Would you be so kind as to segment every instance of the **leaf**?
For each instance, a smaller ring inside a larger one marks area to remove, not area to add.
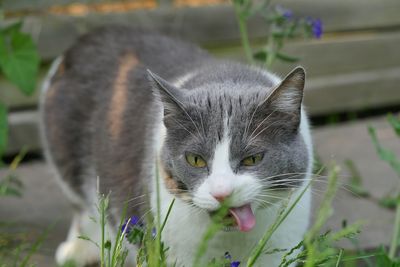
[[[387,196],[388,197],[384,197],[379,200],[379,205],[386,208],[391,209],[395,209],[399,200],[399,199],[395,197]]]
[[[300,58],[292,56],[279,52],[276,55],[277,58],[283,61],[290,62],[296,62],[300,60]]]
[[[0,159],[5,152],[7,147],[8,137],[8,132],[7,115],[7,111],[6,107],[2,104],[0,102]]]
[[[19,87],[22,92],[28,95],[32,94],[35,88],[39,65],[39,57],[36,46],[33,41],[30,35],[21,32],[21,22],[7,27],[0,32],[0,66],[3,73],[8,79]]]
[[[395,132],[398,137],[400,137],[400,118],[396,118],[393,114],[389,114],[387,117],[388,120]]]
[[[347,160],[346,159],[345,164],[351,174],[350,179],[349,189],[358,196],[361,197],[367,197],[371,194],[363,187],[362,183],[362,179],[361,175],[359,171],[352,160]]]
[[[263,50],[261,51],[259,51],[253,54],[253,58],[257,60],[259,60],[265,62],[267,57],[267,51]]]
[[[396,155],[393,151],[383,148],[380,144],[377,138],[375,128],[369,126],[368,129],[370,135],[373,143],[380,158],[384,161],[388,163],[398,175],[400,178],[400,161],[397,157]]]

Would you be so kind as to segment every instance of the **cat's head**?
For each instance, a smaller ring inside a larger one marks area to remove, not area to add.
[[[240,72],[234,67],[225,66],[221,69],[212,70],[182,85],[183,89],[177,87],[149,71],[156,96],[162,104],[166,133],[160,157],[162,167],[165,171],[166,184],[172,193],[197,207],[210,212],[217,210],[225,199],[229,199],[230,213],[234,218],[240,231],[250,231],[254,226],[256,209],[272,204],[288,196],[281,193],[300,186],[310,165],[310,150],[301,132],[302,107],[301,107],[305,77],[304,68],[298,67],[280,82],[268,73],[253,68],[240,66]]]

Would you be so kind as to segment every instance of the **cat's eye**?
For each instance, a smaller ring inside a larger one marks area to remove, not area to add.
[[[246,166],[254,166],[261,162],[261,161],[263,158],[263,153],[260,153],[256,154],[249,156],[245,158],[241,161],[241,165]]]
[[[192,167],[201,168],[205,167],[207,165],[205,160],[199,155],[192,153],[186,153],[186,160]]]

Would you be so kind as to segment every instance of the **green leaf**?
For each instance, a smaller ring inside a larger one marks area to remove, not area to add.
[[[399,160],[394,152],[390,150],[383,148],[380,144],[377,138],[375,128],[374,128],[370,126],[368,129],[370,135],[373,143],[380,158],[384,161],[388,163],[399,176],[400,176],[400,160]]]
[[[39,65],[39,57],[36,46],[33,41],[30,35],[21,32],[21,24],[17,23],[7,27],[0,32],[0,66],[3,73],[8,79],[19,87],[22,92],[28,95],[32,94],[35,88]]]
[[[6,107],[2,104],[0,102],[0,159],[5,152],[7,147],[8,137],[8,130],[7,115],[7,111]]]
[[[368,191],[363,187],[361,174],[357,168],[352,160],[347,160],[346,159],[345,164],[349,171],[351,175],[350,178],[349,189],[355,194],[360,197],[367,197],[370,195]]]
[[[290,62],[296,62],[300,60],[300,58],[292,56],[279,52],[276,55],[277,58],[283,61]]]
[[[267,51],[263,50],[261,51],[259,51],[253,54],[253,58],[257,60],[265,62],[267,57]]]
[[[389,196],[388,196],[381,198],[379,201],[379,205],[383,207],[391,209],[395,209],[399,200],[398,198]]]
[[[393,128],[396,134],[396,135],[400,137],[400,118],[396,118],[393,114],[389,114],[387,118],[389,122]]]
[[[111,250],[111,241],[109,240],[107,240],[104,245],[104,248],[109,250],[110,248]]]

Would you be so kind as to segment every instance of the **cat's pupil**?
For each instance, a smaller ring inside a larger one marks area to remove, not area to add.
[[[253,164],[257,161],[256,160],[255,156],[252,156],[252,160]]]
[[[193,159],[195,160],[195,164],[199,163],[198,162],[198,157],[197,156]]]

